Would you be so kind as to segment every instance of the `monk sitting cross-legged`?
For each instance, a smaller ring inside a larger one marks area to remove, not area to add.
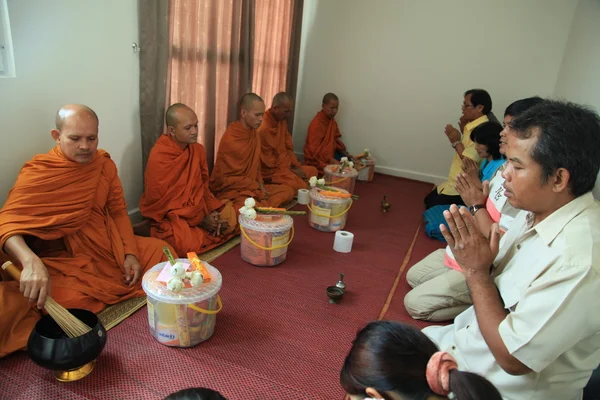
[[[328,93],[323,97],[322,110],[318,112],[311,122],[309,126],[304,149],[304,162],[308,165],[315,166],[323,175],[323,168],[331,164],[337,164],[342,157],[348,157],[345,145],[341,140],[341,136],[337,123],[334,118],[337,113],[339,105],[339,99],[334,93]]]
[[[262,165],[262,177],[266,183],[285,184],[292,187],[294,191],[307,188],[307,180],[313,176],[317,176],[318,172],[315,167],[301,165],[294,154],[292,138],[289,132],[286,119],[293,111],[293,102],[290,96],[284,92],[279,92],[273,99],[272,107],[266,111],[261,125],[258,131],[260,137],[262,149],[261,157]]]
[[[52,135],[58,145],[48,153],[38,155],[24,165],[0,213],[0,247],[3,257],[22,267],[21,281],[0,281],[0,357],[25,347],[28,337],[40,315],[33,305],[42,308],[49,294],[64,307],[86,309],[97,313],[109,304],[114,304],[130,298],[145,296],[140,284],[143,273],[149,268],[166,259],[162,250],[166,243],[157,239],[135,237],[128,214],[116,166],[105,151],[98,149],[98,119],[94,111],[83,105],[69,105],[61,108],[56,115],[56,129],[52,130]]]
[[[185,105],[177,103],[169,107],[166,113],[167,134],[160,136],[150,153],[145,173],[145,189],[140,204],[140,210],[143,216],[152,220],[151,229],[151,236],[167,241],[180,255],[189,252],[203,253],[231,238],[236,232],[236,215],[231,202],[226,202],[216,199],[209,189],[209,177],[205,150],[203,144],[197,143],[198,131],[198,119],[196,113]]]
[[[259,206],[270,207],[278,207],[294,198],[295,192],[289,185],[264,184],[261,172],[261,144],[259,135],[256,129],[260,127],[265,111],[265,104],[259,96],[253,93],[248,93],[243,96],[240,103],[241,108],[240,119],[229,125],[220,143],[216,161],[210,180],[210,189],[219,200],[231,200],[237,213],[243,205],[246,198],[253,197]]]

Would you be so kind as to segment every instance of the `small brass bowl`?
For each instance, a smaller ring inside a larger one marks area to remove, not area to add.
[[[329,303],[336,304],[338,304],[342,298],[344,293],[344,291],[340,288],[336,286],[331,286],[327,287],[327,294],[329,298]]]

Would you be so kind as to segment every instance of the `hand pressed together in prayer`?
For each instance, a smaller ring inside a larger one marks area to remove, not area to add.
[[[451,143],[457,142],[461,140],[461,133],[454,127],[450,124],[447,124],[445,128],[445,133]]]
[[[486,204],[489,194],[489,181],[484,181],[483,183],[478,179],[466,174],[457,174],[455,189],[467,206]]]
[[[205,217],[200,224],[200,227],[208,232],[213,236],[220,236],[223,232],[227,230],[228,226],[228,221],[221,219],[220,212],[214,211]]]
[[[497,224],[492,225],[489,243],[481,233],[477,226],[474,218],[465,207],[458,208],[456,205],[452,205],[449,211],[444,211],[444,217],[448,224],[449,230],[444,224],[440,225],[441,232],[448,244],[457,262],[461,267],[463,273],[467,279],[482,277],[489,280],[490,268],[499,250],[500,232]]]
[[[125,283],[127,283],[131,286],[135,285],[139,280],[141,276],[141,266],[137,257],[131,254],[127,254],[125,257],[123,268],[124,266],[124,279]]]
[[[31,302],[37,302],[38,309],[42,309],[46,301],[47,296],[50,294],[51,284],[50,277],[47,269],[41,260],[37,255],[33,254],[31,258],[22,263],[22,270],[19,290]]]
[[[463,172],[467,174],[471,177],[478,181],[479,181],[479,166],[477,162],[468,157],[464,157],[462,160],[462,167]]]

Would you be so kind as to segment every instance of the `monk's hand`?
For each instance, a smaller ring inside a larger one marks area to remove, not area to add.
[[[307,179],[307,177],[302,168],[296,166],[292,166],[291,169],[292,172],[296,175],[302,179]]]
[[[51,283],[49,274],[47,269],[41,260],[37,255],[33,254],[30,258],[22,262],[22,270],[20,282],[20,291],[31,302],[37,302],[37,308],[42,309],[50,292]]]
[[[454,143],[461,140],[461,133],[455,128],[450,124],[447,124],[445,128],[445,133],[451,143]]]
[[[485,181],[482,185],[478,178],[475,183],[467,174],[458,174],[456,180],[455,188],[467,206],[486,204],[489,193],[489,182]]]
[[[500,238],[499,229],[497,224],[492,225],[490,238],[489,242],[481,233],[477,226],[474,218],[465,207],[458,208],[456,205],[452,205],[449,211],[444,211],[444,218],[448,224],[449,228],[442,224],[440,228],[442,234],[446,240],[457,262],[461,267],[463,273],[467,279],[477,277],[489,278],[490,268],[499,250],[499,244]]]
[[[204,217],[199,226],[210,234],[214,236],[216,233],[218,228],[220,217],[220,213],[216,211],[214,211]]]
[[[141,274],[141,266],[136,256],[130,254],[126,254],[124,262],[124,281],[130,285],[128,286],[132,286],[138,282],[140,278]]]

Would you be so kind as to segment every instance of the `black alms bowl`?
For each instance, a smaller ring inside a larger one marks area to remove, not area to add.
[[[41,367],[55,371],[66,371],[78,368],[96,359],[103,349],[106,342],[106,331],[99,319],[93,312],[81,309],[68,309],[71,313],[93,329],[88,333],[74,338],[69,338],[48,314],[39,320],[29,338],[27,348],[27,352],[32,361]]]

